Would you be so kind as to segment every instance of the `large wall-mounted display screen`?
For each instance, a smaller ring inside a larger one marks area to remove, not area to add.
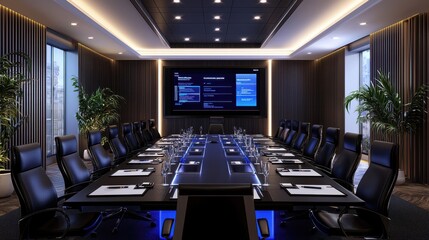
[[[264,92],[265,76],[265,68],[165,68],[164,73],[165,99],[165,115],[212,115],[216,114],[227,115],[261,115],[265,96]]]

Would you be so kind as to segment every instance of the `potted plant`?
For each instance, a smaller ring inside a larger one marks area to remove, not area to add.
[[[118,121],[119,117],[118,111],[120,106],[120,101],[124,100],[124,98],[116,94],[110,88],[99,88],[91,94],[88,94],[85,90],[83,86],[79,85],[77,77],[73,77],[72,79],[75,90],[78,94],[79,109],[76,116],[80,133],[85,135],[88,131],[95,130],[99,130],[103,132],[113,121]],[[101,144],[104,145],[107,141],[107,137],[103,136]],[[84,158],[88,159],[88,155],[84,151]]]
[[[345,106],[348,112],[352,100],[358,100],[359,104],[356,110],[358,113],[358,122],[364,122],[369,121],[372,128],[381,133],[387,135],[391,134],[400,135],[400,140],[405,132],[413,133],[420,128],[425,119],[426,112],[426,108],[428,85],[423,85],[418,87],[412,96],[410,101],[404,105],[401,98],[392,85],[389,74],[385,74],[381,71],[377,71],[378,77],[369,85],[362,86],[359,90],[351,92],[345,99]],[[405,177],[402,169],[398,174],[398,184],[405,182]]]
[[[11,195],[13,191],[9,167],[10,163],[9,154],[9,141],[24,118],[20,111],[20,101],[23,91],[22,84],[28,80],[27,76],[30,69],[30,59],[28,55],[20,52],[15,52],[4,55],[0,59],[0,197],[5,197]]]

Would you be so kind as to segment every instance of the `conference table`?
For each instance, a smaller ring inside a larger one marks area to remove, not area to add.
[[[94,182],[65,201],[65,205],[72,206],[137,206],[145,210],[175,210],[178,195],[177,186],[181,184],[215,184],[219,185],[238,184],[254,184],[255,209],[260,210],[279,210],[296,206],[312,206],[335,205],[340,206],[363,205],[364,201],[359,198],[312,165],[306,160],[298,157],[271,139],[259,134],[252,135],[252,139],[259,151],[261,157],[257,158],[250,154],[241,137],[230,135],[193,135],[186,138],[177,134],[173,134],[158,141],[150,147],[120,164]],[[163,185],[162,165],[166,163],[165,149],[178,142],[183,144],[178,149],[171,159],[171,173],[166,175],[167,186]],[[264,176],[260,174],[261,168],[260,162],[269,161],[270,169],[268,177],[268,186],[262,186]]]

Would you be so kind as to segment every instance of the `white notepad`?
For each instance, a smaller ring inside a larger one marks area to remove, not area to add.
[[[257,141],[269,141],[272,139],[266,138],[255,138],[252,140]]]
[[[153,160],[152,159],[146,160],[148,159],[133,159],[128,162],[131,164],[149,164],[153,163]]]
[[[123,170],[118,170],[111,175],[112,176],[148,176],[153,172],[151,171],[144,171],[144,169],[121,169]]]
[[[138,154],[138,157],[163,157],[163,154],[162,153],[154,152],[146,152]]]
[[[136,185],[103,185],[88,195],[91,196],[117,196],[138,195],[143,195],[144,193],[147,189],[145,188],[136,188],[135,189]]]
[[[152,148],[148,148],[144,151],[146,151],[149,152],[147,151],[154,152],[159,152],[164,150],[162,148],[158,148],[150,147]]]
[[[330,185],[318,185],[300,184],[296,184],[296,188],[290,188],[286,187],[285,189],[292,195],[305,195],[324,196],[345,196],[345,194]]]
[[[312,169],[293,169],[281,168],[277,168],[277,172],[278,172],[280,176],[295,177],[303,176],[307,177],[312,176],[320,176],[322,175],[318,173]]]
[[[286,149],[282,147],[268,147],[267,150],[270,151],[286,151]]]
[[[287,157],[294,157],[295,155],[291,153],[279,153],[276,155],[280,156]]]
[[[165,141],[159,141],[154,144],[156,145],[172,145],[173,143],[174,142],[168,141],[163,142]]]

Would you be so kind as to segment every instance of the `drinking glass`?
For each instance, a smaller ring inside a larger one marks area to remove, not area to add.
[[[264,176],[264,183],[261,185],[265,186],[269,186],[267,179],[270,171],[270,163],[267,161],[263,162],[261,162],[261,167],[262,173]]]
[[[168,167],[167,164],[163,163],[162,164],[161,169],[161,173],[163,177],[163,184],[161,185],[165,186],[169,186],[169,184],[167,182]]]
[[[255,147],[254,154],[254,156],[255,160],[254,165],[259,165],[259,163],[260,165],[259,160],[261,156],[261,154],[258,148]]]

